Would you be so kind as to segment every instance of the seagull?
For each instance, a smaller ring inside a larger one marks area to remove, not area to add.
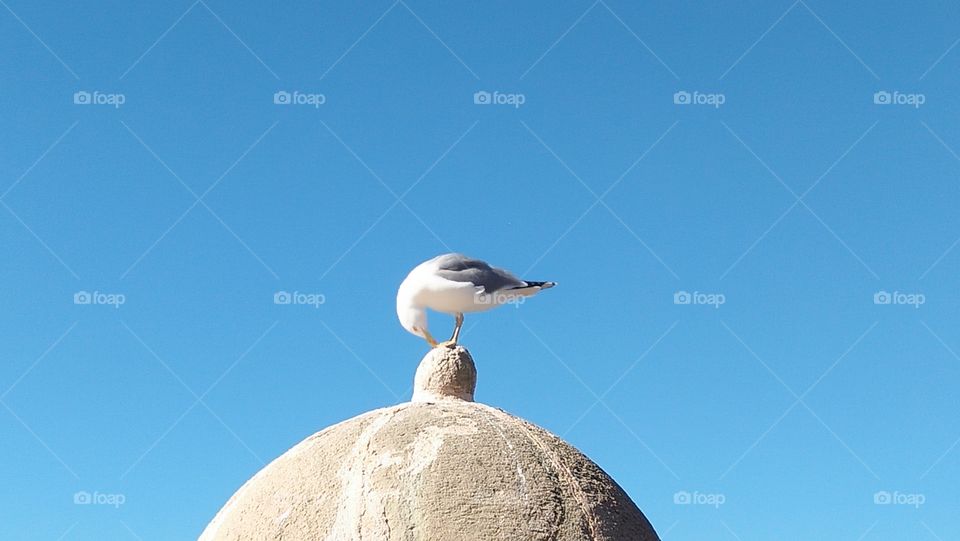
[[[408,332],[423,338],[434,348],[439,344],[428,331],[426,308],[455,316],[456,326],[448,343],[456,344],[464,319],[464,313],[485,311],[535,294],[542,290],[555,286],[556,282],[540,282],[521,280],[508,271],[493,267],[484,261],[456,253],[449,253],[435,257],[416,266],[401,283],[398,291],[396,304],[397,314],[401,324]]]

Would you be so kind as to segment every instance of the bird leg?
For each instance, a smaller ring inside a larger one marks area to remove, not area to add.
[[[423,329],[424,334],[425,334],[424,338],[432,348],[437,346],[439,344],[438,343],[426,329]]]
[[[452,336],[450,340],[453,344],[456,344],[464,321],[464,317],[463,313],[456,313],[456,322],[454,331]]]

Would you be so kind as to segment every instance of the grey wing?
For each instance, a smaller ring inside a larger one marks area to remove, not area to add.
[[[445,254],[437,258],[438,269],[437,274],[443,278],[457,282],[467,282],[483,287],[485,292],[490,293],[500,290],[527,286],[526,282],[519,279],[506,270],[493,267],[483,261],[470,258],[461,254]]]

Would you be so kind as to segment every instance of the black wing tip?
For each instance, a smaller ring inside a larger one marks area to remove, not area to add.
[[[527,287],[538,287],[541,289],[548,289],[554,287],[558,283],[550,281],[543,282],[529,281],[525,281]]]

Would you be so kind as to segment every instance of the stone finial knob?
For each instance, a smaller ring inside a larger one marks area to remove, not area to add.
[[[444,400],[454,400],[473,401],[476,386],[477,374],[474,362],[466,348],[457,344],[448,343],[439,345],[431,349],[423,358],[416,371],[414,383],[413,402],[434,402]]]

